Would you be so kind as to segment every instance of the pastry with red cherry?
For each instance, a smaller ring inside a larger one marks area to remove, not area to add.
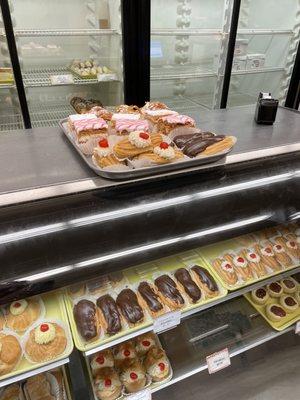
[[[299,307],[299,304],[295,297],[294,297],[290,295],[282,295],[280,298],[280,303],[283,308],[288,312],[286,313],[292,313],[296,311]]]
[[[232,261],[229,261],[224,258],[218,258],[212,261],[212,265],[214,269],[223,281],[229,285],[232,286],[238,283],[238,277],[234,267]]]
[[[273,249],[273,246],[271,245],[259,246],[261,245],[257,244],[254,247],[256,253],[260,255],[262,264],[266,267],[271,268],[272,272],[276,272],[281,270],[282,269],[280,264],[275,256]]]
[[[106,349],[95,354],[91,357],[90,364],[93,376],[96,376],[101,369],[106,368],[113,368],[114,366],[114,358],[111,350],[110,349]]]
[[[137,359],[128,359],[122,362],[120,376],[121,381],[125,387],[126,393],[132,393],[137,392],[144,388],[147,382],[145,369],[141,362]]]
[[[251,297],[252,299],[256,304],[263,305],[266,303],[269,298],[269,295],[266,289],[262,287],[254,290],[251,292]]]
[[[120,397],[122,392],[122,384],[116,371],[112,368],[102,368],[98,373],[95,378],[94,383],[94,387],[96,395],[99,400],[114,400]]]
[[[133,158],[143,153],[146,153],[152,150],[153,146],[153,140],[155,141],[157,136],[161,137],[161,135],[151,135],[147,132],[141,131],[134,131],[114,145],[113,150],[115,156],[119,159]]]
[[[147,373],[152,379],[153,382],[157,382],[161,381],[166,378],[167,378],[170,373],[170,364],[165,352],[162,348],[158,347],[153,347],[147,354],[146,359],[145,357],[144,363]]]
[[[266,306],[266,316],[271,320],[275,322],[279,322],[284,318],[285,318],[287,314],[283,307],[280,305],[274,304],[270,304]]]
[[[138,356],[143,356],[149,352],[155,345],[156,347],[156,341],[154,336],[153,333],[149,332],[147,333],[146,333],[137,337],[136,340],[136,349]]]
[[[127,341],[127,342],[120,343],[119,345],[115,346],[113,350],[115,362],[116,367],[119,367],[124,361],[129,359],[133,359],[137,357],[137,354],[134,346],[132,342],[131,341]]]
[[[284,293],[291,294],[296,292],[299,286],[298,282],[293,278],[291,276],[280,281],[281,286],[282,285]]]
[[[284,248],[287,253],[288,254],[293,257],[297,259],[300,257],[300,248],[297,242],[297,240],[293,239],[288,239],[281,236],[275,238],[275,242]]]
[[[278,282],[272,282],[271,284],[267,285],[267,289],[270,296],[274,298],[280,298],[283,293],[283,289],[282,285]]]
[[[249,281],[249,280],[253,279],[254,276],[248,262],[245,257],[244,258],[242,254],[232,255],[234,254],[226,254],[222,257],[234,266],[234,268],[238,275],[239,276],[245,281]]]
[[[41,308],[41,300],[37,298],[30,299],[24,299],[12,302],[7,308],[6,321],[7,327],[17,332],[23,332],[27,329],[36,321],[37,321],[41,314],[42,309]]]
[[[161,142],[160,144],[154,147],[152,151],[146,152],[139,155],[134,159],[137,160],[145,160],[157,165],[161,165],[170,163],[180,159],[184,157],[183,153],[179,150],[176,149],[166,142]]]
[[[251,270],[254,271],[258,278],[265,276],[267,273],[267,271],[264,265],[261,261],[261,257],[260,256],[257,252],[246,249],[241,252],[241,256],[246,259]]]
[[[25,352],[29,359],[33,362],[40,363],[55,359],[57,357],[63,353],[67,345],[67,340],[66,335],[64,330],[61,326],[56,323],[52,322],[43,322],[30,331],[29,336],[25,345]]]
[[[113,153],[113,150],[108,141],[106,138],[102,138],[98,143],[97,147],[94,148],[93,154],[92,158],[95,165],[100,167],[101,168],[110,167],[116,165],[120,165],[124,164],[124,162],[117,159]]]
[[[277,244],[273,245],[273,250],[275,257],[280,264],[285,268],[290,267],[293,263],[291,258],[286,252],[284,247],[280,244]],[[269,245],[271,245],[271,242],[269,242]]]

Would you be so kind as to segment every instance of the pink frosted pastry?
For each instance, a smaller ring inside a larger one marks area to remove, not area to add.
[[[121,120],[136,121],[140,119],[140,114],[122,113],[114,113],[112,116],[111,120],[111,124],[112,128],[115,128],[116,124],[117,121]]]
[[[149,132],[149,125],[148,121],[139,119],[135,120],[120,119],[115,121],[115,125],[116,133],[119,135],[125,135],[130,133],[131,132],[138,131]]]
[[[74,130],[74,123],[79,121],[86,120],[93,120],[97,117],[95,115],[91,113],[86,113],[88,114],[74,114],[69,116],[68,119],[68,124],[70,129],[73,130]]]
[[[160,118],[170,115],[177,115],[179,114],[175,111],[174,111],[167,109],[143,109],[143,116],[153,124],[157,123]]]
[[[195,127],[195,122],[191,117],[184,115],[168,115],[161,117],[158,119],[157,126],[157,131],[161,132],[163,134],[169,134],[173,129],[181,127]]]
[[[108,126],[106,121],[104,119],[95,117],[94,119],[80,120],[74,122],[74,126],[76,138],[77,145],[83,153],[87,155],[91,155],[94,149],[97,145],[100,139],[107,136],[108,131],[107,130]]]

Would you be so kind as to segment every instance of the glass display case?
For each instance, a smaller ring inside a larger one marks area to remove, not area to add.
[[[62,2],[56,0],[50,4],[43,2],[32,3],[28,0],[11,2],[11,12],[20,61],[31,121],[33,127],[46,126],[56,126],[59,120],[69,115],[72,111],[70,100],[75,96],[100,100],[106,106],[122,103],[123,97],[122,42],[120,0],[91,0],[83,2],[70,0]]]

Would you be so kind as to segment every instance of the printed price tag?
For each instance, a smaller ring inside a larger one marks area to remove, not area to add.
[[[63,75],[52,75],[50,76],[51,84],[54,85],[59,85],[72,84],[74,83],[74,79],[72,74],[67,74]]]
[[[208,369],[209,374],[212,374],[231,365],[231,363],[229,353],[227,348],[225,348],[225,349],[208,356],[206,358]]]
[[[98,81],[113,81],[117,80],[117,78],[116,74],[112,73],[108,74],[99,73],[98,75],[97,73],[97,77]]]
[[[160,316],[154,320],[153,327],[154,332],[158,333],[164,331],[171,329],[175,327],[180,324],[181,316],[181,312],[182,311],[179,310],[175,311],[169,312]]]
[[[128,399],[131,400],[151,400],[151,393],[150,389],[145,389],[143,390],[138,392],[130,395],[125,397]]]
[[[295,333],[299,335],[300,335],[300,322],[299,320],[296,324],[295,329]]]

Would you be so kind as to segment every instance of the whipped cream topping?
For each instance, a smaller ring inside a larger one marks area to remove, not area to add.
[[[117,377],[110,374],[111,375],[107,374],[109,375],[100,378],[99,376],[97,380],[97,385],[98,389],[100,392],[105,391],[112,391],[121,386],[121,382],[120,381]]]
[[[227,261],[224,261],[221,263],[221,267],[225,272],[230,273],[234,273],[234,269],[232,265]]]
[[[136,120],[140,119],[140,114],[134,114],[118,113],[114,113],[111,119],[114,121],[125,119],[126,120]]]
[[[178,115],[178,112],[166,109],[163,109],[151,110],[148,109],[144,111],[144,113],[150,116],[157,117],[162,117],[170,115]]]
[[[143,131],[148,132],[149,130],[149,125],[148,121],[144,120],[133,120],[121,119],[116,121],[115,126],[117,131],[124,131],[124,130],[129,132],[138,131]]]
[[[246,268],[247,266],[247,262],[244,258],[240,256],[236,256],[235,258],[234,256],[233,262],[235,266],[242,268]]]
[[[74,127],[77,133],[87,130],[91,130],[106,129],[108,128],[108,124],[107,123],[104,119],[93,116],[95,118],[91,119],[84,119],[77,121],[74,122]]]
[[[175,151],[173,147],[169,146],[167,148],[163,148],[159,146],[155,146],[153,150],[154,153],[159,156],[166,159],[174,159],[175,157]]]
[[[283,246],[277,244],[273,246],[273,248],[274,252],[279,253],[283,253],[284,251],[284,250]]]
[[[145,377],[145,373],[144,372],[134,368],[129,368],[121,373],[120,377],[123,383],[124,382],[134,382],[142,379]]]
[[[171,124],[184,125],[188,124],[195,125],[195,121],[190,117],[185,115],[168,115],[166,116],[161,118],[163,122],[165,122]]]
[[[26,309],[28,305],[28,302],[24,299],[22,300],[20,300],[12,302],[9,309],[10,313],[15,316],[22,314]]]
[[[274,253],[272,249],[270,248],[272,247],[265,247],[261,249],[261,250],[262,255],[269,257],[273,257],[274,255]]]
[[[165,361],[167,360],[160,360],[160,361],[150,366],[147,371],[150,376],[156,377],[163,376],[167,375],[169,370],[168,365],[169,364]]]
[[[101,146],[101,140],[100,140],[97,147],[94,148],[94,153],[100,157],[106,157],[112,153],[112,149],[108,146]]]
[[[147,147],[151,145],[151,140],[150,135],[142,131],[134,131],[130,133],[128,137],[129,142],[134,146],[138,148],[143,148]]]
[[[55,327],[53,324],[49,323],[42,323],[35,328],[34,333],[34,339],[36,343],[41,344],[46,344],[54,340],[56,332]]]
[[[261,258],[260,257],[257,253],[252,252],[248,252],[250,253],[247,253],[246,257],[249,262],[255,263],[259,263]]]
[[[297,249],[298,247],[296,242],[295,241],[291,241],[289,239],[286,243],[287,247],[291,249]]]
[[[116,360],[131,359],[136,357],[136,351],[131,348],[121,348],[114,356]]]
[[[136,347],[137,351],[143,353],[150,350],[154,345],[155,347],[155,342],[152,338],[148,338],[148,337],[144,339],[139,341]]]
[[[111,367],[112,368],[114,366],[113,357],[108,357],[104,354],[100,354],[102,353],[98,354],[92,359],[91,366],[91,368],[94,370],[101,368],[107,367]]]

